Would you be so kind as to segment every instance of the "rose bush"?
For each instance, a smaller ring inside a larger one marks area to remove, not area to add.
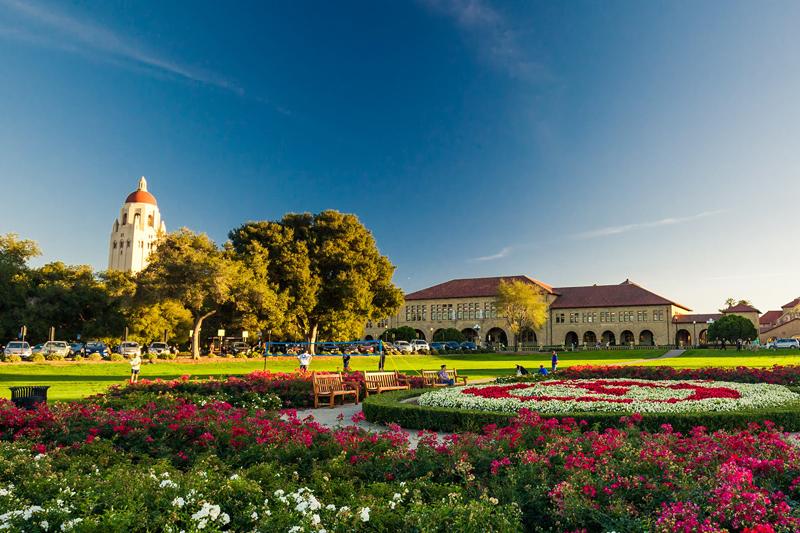
[[[441,389],[425,393],[419,397],[418,404],[424,406],[507,412],[515,412],[525,407],[544,413],[560,413],[606,411],[653,413],[674,413],[704,411],[731,411],[741,409],[756,409],[785,405],[800,400],[800,395],[780,385],[705,381],[665,381],[618,379],[553,379],[526,383],[482,385]]]

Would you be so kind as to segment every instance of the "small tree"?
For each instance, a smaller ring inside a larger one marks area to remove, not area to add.
[[[384,333],[380,335],[380,339],[386,341],[396,341],[402,340],[410,342],[418,337],[415,329],[407,326],[402,326],[402,327],[387,329]]]
[[[720,312],[723,312],[728,309],[735,306],[739,305],[743,305],[752,306],[751,301],[744,299],[727,298],[724,303],[723,309],[720,309]]]
[[[741,316],[732,314],[724,316],[710,325],[708,329],[708,339],[712,341],[721,341],[734,342],[738,339],[747,340],[752,340],[756,338],[758,333],[755,327],[751,321]]]
[[[447,328],[445,329],[436,331],[433,336],[433,341],[438,342],[444,342],[455,341],[460,343],[465,341],[466,339],[463,333],[459,330],[455,328]]]
[[[514,336],[515,351],[516,350],[519,333],[527,327],[537,331],[546,323],[548,316],[548,308],[546,300],[540,289],[530,283],[519,280],[501,280],[498,289],[498,295],[496,304],[499,314],[505,318],[508,328]]]
[[[179,303],[191,313],[193,322],[192,331],[192,357],[198,359],[200,355],[199,346],[201,328],[204,320],[215,313],[219,307],[234,300],[233,289],[241,276],[241,267],[231,260],[204,234],[196,234],[184,228],[176,232],[170,233],[160,239],[154,261],[137,276],[137,295],[143,302],[153,304],[171,300]]]

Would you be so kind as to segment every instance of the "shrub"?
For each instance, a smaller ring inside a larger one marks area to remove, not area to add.
[[[158,353],[157,358],[161,360],[175,360],[177,357],[177,355],[169,351]]]
[[[120,354],[116,353],[112,353],[110,356],[110,360],[113,362],[119,362],[124,361],[126,360],[124,356]]]
[[[149,353],[145,355],[145,358],[148,362],[152,364],[156,362],[158,360],[158,356],[153,353]]]
[[[506,425],[515,415],[507,413],[422,406],[402,401],[418,395],[419,390],[390,392],[365,398],[362,408],[367,421],[381,424],[394,423],[409,429],[425,429],[439,431],[476,431],[488,424]],[[711,430],[745,428],[751,423],[769,420],[789,431],[800,431],[800,401],[778,407],[724,412],[656,413],[643,413],[640,425],[643,429],[657,431],[665,424],[669,424],[674,430],[687,432],[699,425]],[[619,427],[627,423],[626,418],[619,413],[591,412],[571,412],[541,417],[551,419],[567,418],[584,421],[591,427],[599,429]]]
[[[102,361],[103,359],[102,355],[96,352],[94,352],[88,356],[88,360],[93,361]]]
[[[84,361],[85,358],[79,354],[74,354],[73,359],[73,361],[77,362],[81,362]]]
[[[64,361],[66,357],[62,354],[56,353],[50,352],[52,353],[49,353],[45,356],[46,360],[51,361]]]
[[[45,360],[45,356],[40,353],[36,353],[38,354],[34,354],[31,358],[31,362],[32,361],[36,363],[44,362]]]
[[[11,354],[13,355],[7,356],[4,359],[5,361],[11,363],[17,363],[22,361],[21,357],[20,356],[16,354]]]
[[[439,355],[439,351],[435,349],[431,349],[430,352],[431,355]]]

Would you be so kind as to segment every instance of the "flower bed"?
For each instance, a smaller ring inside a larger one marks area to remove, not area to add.
[[[770,368],[737,367],[733,368],[710,367],[691,369],[683,369],[666,366],[631,366],[627,365],[615,366],[601,366],[586,365],[582,366],[572,366],[558,371],[558,377],[565,379],[612,378],[628,378],[658,380],[709,380],[748,383],[765,383],[787,385],[800,385],[800,365],[790,365],[786,366],[776,365]]]
[[[799,401],[800,395],[780,385],[705,381],[664,381],[621,379],[552,379],[529,383],[496,384],[446,388],[425,393],[419,397],[418,404],[423,406],[506,412],[516,412],[523,408],[533,409],[543,414],[581,412],[676,413],[714,411],[732,411],[740,409],[758,409],[781,406]]]

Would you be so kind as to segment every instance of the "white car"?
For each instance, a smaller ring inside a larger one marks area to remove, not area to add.
[[[128,356],[132,357],[136,355],[141,356],[141,348],[137,342],[128,341],[121,343],[120,348],[120,354],[124,356]]]
[[[70,354],[70,348],[69,344],[63,341],[47,341],[43,346],[41,352],[43,354],[46,356],[56,354],[67,358]]]
[[[798,339],[790,338],[779,338],[767,344],[767,348],[773,349],[788,348],[800,349],[800,342]]]
[[[29,359],[32,355],[32,350],[28,342],[20,341],[10,341],[6,346],[4,350],[4,356],[7,357],[13,355],[17,355],[24,359]]]
[[[147,353],[159,355],[163,353],[169,353],[170,348],[167,343],[161,342],[152,342],[147,348]]]
[[[412,348],[411,344],[406,341],[400,340],[393,343],[395,348],[402,353],[413,353],[414,349]]]
[[[412,340],[411,345],[412,349],[417,352],[425,350],[429,352],[430,348],[426,340],[421,339]]]

